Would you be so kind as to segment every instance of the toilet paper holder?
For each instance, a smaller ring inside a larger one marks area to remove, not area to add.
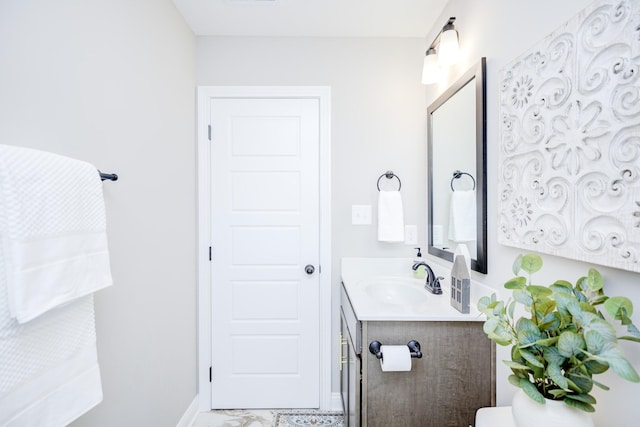
[[[417,340],[412,340],[407,343],[407,347],[409,348],[411,358],[422,358],[421,346]],[[382,344],[378,341],[372,341],[369,345],[369,351],[376,356],[377,359],[382,359],[383,355],[381,349]]]

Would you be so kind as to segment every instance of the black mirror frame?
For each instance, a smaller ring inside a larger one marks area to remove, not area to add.
[[[428,211],[428,253],[443,259],[453,262],[453,252],[438,248],[433,245],[433,189],[432,184],[433,180],[432,173],[433,169],[432,160],[433,147],[432,122],[432,114],[450,98],[472,80],[475,79],[476,102],[476,172],[477,198],[476,207],[478,212],[477,223],[477,257],[471,260],[471,269],[484,274],[487,274],[487,199],[486,176],[486,58],[482,57],[480,61],[463,75],[430,105],[427,110],[428,144],[428,198],[429,202]]]

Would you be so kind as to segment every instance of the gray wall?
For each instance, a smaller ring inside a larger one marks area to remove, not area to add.
[[[0,8],[0,143],[37,148],[89,161],[106,172],[118,172],[120,181],[104,183],[114,286],[95,295],[99,361],[103,380],[104,401],[77,421],[74,426],[175,426],[196,394],[195,235],[195,88],[195,38],[169,0],[60,0],[2,0]]]
[[[516,255],[527,251],[507,247],[498,244],[496,231],[498,214],[497,203],[499,122],[498,109],[498,74],[500,69],[574,16],[592,1],[586,0],[568,0],[560,2],[553,0],[543,0],[532,2],[505,0],[493,0],[480,2],[471,0],[450,0],[438,20],[440,24],[432,29],[428,38],[432,39],[449,16],[457,16],[456,26],[460,33],[460,42],[465,58],[450,74],[447,82],[427,88],[427,102],[431,103],[443,89],[483,55],[487,58],[487,110],[488,192],[488,276],[477,275],[473,277],[498,289],[502,289],[502,284],[512,276],[511,265]],[[598,401],[594,418],[595,424],[605,426],[637,425],[638,409],[634,410],[640,385],[626,382],[618,378],[612,373],[607,373],[596,379],[612,388],[607,392],[596,389],[595,395]],[[543,254],[545,269],[534,276],[536,283],[548,284],[558,279],[565,279],[575,283],[578,278],[585,275],[590,265],[585,263]],[[631,298],[636,307],[640,308],[639,274],[603,267],[595,266],[605,277],[605,289],[609,295],[625,295]],[[515,390],[507,381],[508,369],[500,362],[510,358],[506,348],[499,347],[497,380],[498,384],[498,405],[508,405]],[[622,346],[635,367],[640,370],[640,346],[623,341]],[[640,323],[636,313],[633,317],[636,324]]]

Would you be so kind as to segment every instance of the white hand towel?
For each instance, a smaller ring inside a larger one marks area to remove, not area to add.
[[[404,229],[403,208],[401,195],[399,191],[379,191],[378,206],[378,240],[384,242],[404,242]]]
[[[89,294],[112,284],[107,245],[105,209],[101,182],[96,168],[88,163],[41,151],[18,147],[0,145],[0,212],[0,238],[6,257],[5,269],[11,315],[20,323],[26,322],[55,307]]]
[[[474,190],[469,190],[463,191],[457,190],[452,193],[450,206],[449,231],[448,236],[450,241],[459,242],[475,241],[477,239],[476,226],[477,219],[476,204],[476,194]]]

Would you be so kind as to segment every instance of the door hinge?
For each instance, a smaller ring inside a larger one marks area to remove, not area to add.
[[[209,261],[213,260],[212,259],[212,248],[213,247],[209,246]]]
[[[209,372],[209,381],[211,384],[212,380],[212,368],[210,365]]]
[[[211,141],[212,137],[212,127],[209,123],[208,128],[208,140]]]

